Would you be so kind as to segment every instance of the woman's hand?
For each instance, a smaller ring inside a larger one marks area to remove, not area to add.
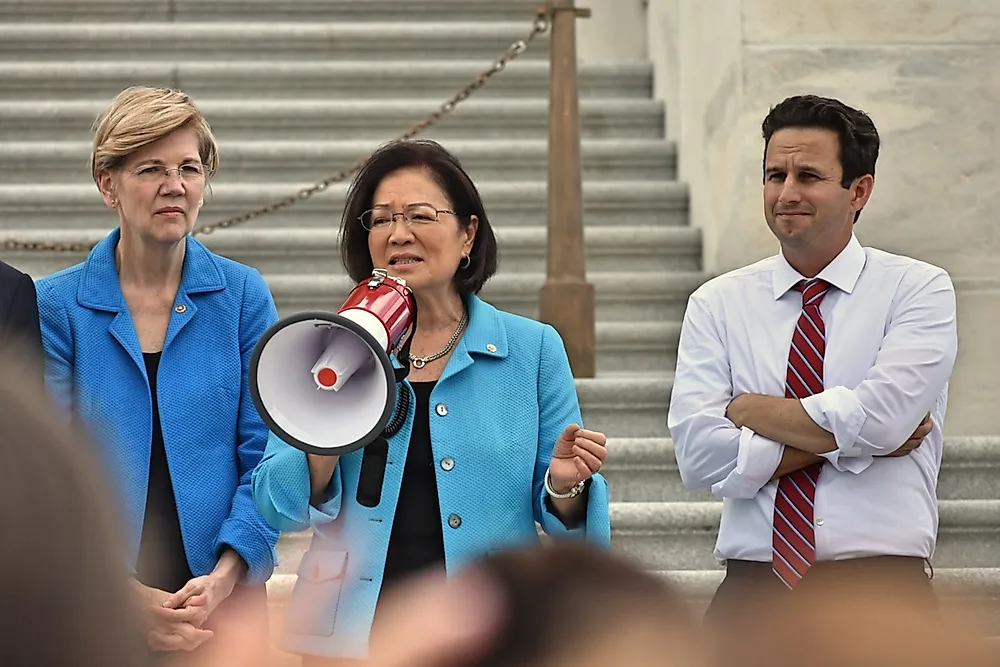
[[[198,628],[187,621],[166,617],[161,613],[171,594],[161,590],[145,586],[132,578],[130,584],[144,622],[147,644],[153,651],[172,651],[181,650],[192,651],[215,635],[211,631]]]
[[[606,443],[607,439],[603,433],[582,429],[576,424],[569,424],[556,441],[549,468],[550,484],[556,493],[566,493],[581,481],[589,479],[600,470],[607,455]]]
[[[321,504],[326,500],[325,495],[329,486],[339,456],[326,456],[307,454],[307,458],[310,480],[310,504],[317,506]]]
[[[168,623],[190,624],[194,628],[200,629],[220,604],[231,595],[240,577],[246,571],[247,565],[234,550],[228,549],[221,556],[217,565],[211,574],[194,578],[178,591],[168,596],[155,611],[156,618]]]

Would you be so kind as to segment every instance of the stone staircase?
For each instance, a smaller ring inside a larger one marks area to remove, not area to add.
[[[206,224],[282,197],[344,167],[435,109],[531,27],[536,0],[95,0],[0,0],[0,239],[83,241],[102,238],[116,221],[103,206],[86,169],[91,123],[101,107],[125,86],[138,83],[179,87],[194,96],[220,140],[222,166],[200,218]],[[701,269],[701,234],[688,223],[686,187],[676,179],[674,146],[664,138],[664,106],[653,98],[650,64],[580,65],[584,209],[588,277],[597,291],[598,377],[576,381],[586,424],[610,435],[613,545],[684,588],[695,604],[704,605],[722,576],[711,555],[721,506],[713,497],[681,487],[665,422],[681,316],[689,293],[708,277]],[[548,52],[543,35],[519,59],[425,135],[440,140],[464,161],[481,190],[501,245],[501,269],[482,295],[499,307],[537,318],[537,297],[545,272]],[[1000,636],[1000,438],[950,438],[941,481],[941,535],[935,579],[947,599],[971,602]],[[282,316],[310,308],[335,309],[351,287],[336,259],[336,233],[347,184],[340,184],[305,202],[234,229],[201,238],[219,252],[259,268],[270,285]],[[283,535],[279,570],[269,583],[277,612],[290,589],[307,534]],[[83,254],[4,253],[2,258],[38,277],[82,260]]]

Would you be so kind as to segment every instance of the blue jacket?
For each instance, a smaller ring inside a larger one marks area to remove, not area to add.
[[[275,547],[278,535],[257,512],[251,496],[251,473],[263,454],[268,432],[250,398],[247,375],[252,348],[264,330],[278,318],[267,284],[256,270],[211,253],[203,244],[188,236],[181,281],[165,339],[158,374],[158,401],[163,439],[173,483],[184,546],[193,576],[210,573],[224,545],[232,547],[250,566],[244,584],[261,584],[269,578],[276,562]],[[152,435],[151,395],[139,340],[119,283],[113,254],[121,231],[117,229],[93,248],[85,262],[38,280],[37,295],[46,361],[46,383],[54,400],[68,418],[80,421],[97,445],[116,488],[126,529],[127,565],[133,573],[144,519]]]
[[[431,394],[430,428],[441,515],[447,571],[452,574],[470,561],[496,550],[539,543],[536,522],[554,538],[586,539],[610,547],[609,500],[605,478],[597,474],[591,483],[585,524],[570,531],[544,505],[543,479],[555,442],[568,423],[582,423],[574,381],[561,338],[552,326],[497,310],[475,296],[468,297],[469,323]],[[310,485],[306,456],[271,433],[264,457],[253,476],[254,500],[270,524],[283,531],[314,530],[311,546],[302,559],[284,623],[282,648],[290,652],[330,657],[364,655],[379,592],[414,416],[415,397],[407,381],[399,388],[410,393],[409,413],[403,427],[391,438],[381,503],[372,509],[357,503],[356,496],[363,450],[340,457],[331,484],[332,498],[319,508],[309,505]]]

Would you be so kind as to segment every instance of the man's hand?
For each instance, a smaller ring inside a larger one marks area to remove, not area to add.
[[[933,423],[929,412],[917,427],[913,433],[899,448],[892,452],[881,456],[884,457],[898,457],[905,456],[918,447],[919,447],[923,440],[933,429]]]

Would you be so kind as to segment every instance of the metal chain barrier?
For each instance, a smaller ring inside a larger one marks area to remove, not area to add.
[[[501,56],[496,59],[489,68],[480,73],[476,78],[424,119],[410,127],[407,131],[396,137],[395,141],[403,141],[413,138],[432,126],[506,68],[508,64],[524,52],[535,38],[549,30],[551,23],[551,8],[539,6],[531,30],[525,38],[512,43]],[[330,185],[346,180],[361,168],[369,156],[364,156],[347,168],[291,195],[252,211],[196,228],[190,232],[192,236],[211,234],[217,230],[228,229],[310,198],[315,195],[328,189]],[[3,242],[4,250],[16,251],[89,252],[98,242],[88,243],[28,242],[11,239]]]

